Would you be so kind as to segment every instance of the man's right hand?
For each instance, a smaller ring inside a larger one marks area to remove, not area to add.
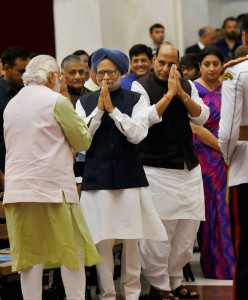
[[[178,84],[178,76],[177,69],[176,65],[172,65],[170,71],[168,81],[168,92],[166,93],[170,94],[171,98],[172,98],[177,94]]]

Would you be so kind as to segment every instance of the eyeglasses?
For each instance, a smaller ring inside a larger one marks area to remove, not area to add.
[[[108,76],[112,77],[116,74],[117,70],[116,68],[110,68],[112,69],[104,70],[97,70],[96,74],[99,78],[103,78],[105,75],[106,72],[108,75]]]

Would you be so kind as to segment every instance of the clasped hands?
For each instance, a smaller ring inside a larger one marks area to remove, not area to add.
[[[179,77],[180,79],[180,75],[175,64],[174,63],[171,67],[169,74],[168,83],[168,92],[166,93],[167,97],[168,97],[171,99],[176,95],[177,95],[183,100],[187,95],[182,88],[180,82]]]
[[[114,107],[111,100],[109,91],[108,90],[107,80],[103,80],[103,82],[99,98],[98,103],[98,109],[110,113],[114,110]]]

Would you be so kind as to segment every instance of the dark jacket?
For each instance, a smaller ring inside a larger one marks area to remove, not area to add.
[[[128,141],[126,137],[119,131],[114,122],[107,112],[104,113],[101,120],[101,124],[94,135],[90,149],[86,153],[85,165],[84,169],[82,189],[85,190],[99,190],[108,189],[112,190],[121,189],[143,187],[148,185],[138,148],[138,146]],[[133,108],[140,98],[140,94],[120,88],[110,94],[113,105],[118,108],[121,112],[126,114],[131,117]],[[96,91],[80,98],[81,104],[85,111],[87,116],[94,110],[97,105],[100,91]]]
[[[189,171],[198,165],[198,160],[194,153],[192,131],[190,125],[190,121],[187,110],[178,96],[175,96],[165,111],[162,116],[162,122],[153,125],[149,130],[148,135],[140,144],[140,151],[144,165],[149,166],[172,169],[184,169],[184,164],[186,164]],[[160,81],[153,72],[142,77],[138,81],[144,88],[148,94],[150,99],[151,105],[156,104],[168,90],[168,82]],[[182,87],[186,93],[191,94],[191,86],[187,79],[179,79]]]

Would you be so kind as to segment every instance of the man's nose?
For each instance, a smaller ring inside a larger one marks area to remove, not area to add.
[[[163,71],[166,72],[170,71],[170,69],[168,65],[166,63],[163,67]]]
[[[75,77],[75,78],[79,79],[77,78],[81,78],[81,76],[79,72],[76,72]]]
[[[107,72],[105,72],[104,77],[104,79],[109,79],[109,76]]]

